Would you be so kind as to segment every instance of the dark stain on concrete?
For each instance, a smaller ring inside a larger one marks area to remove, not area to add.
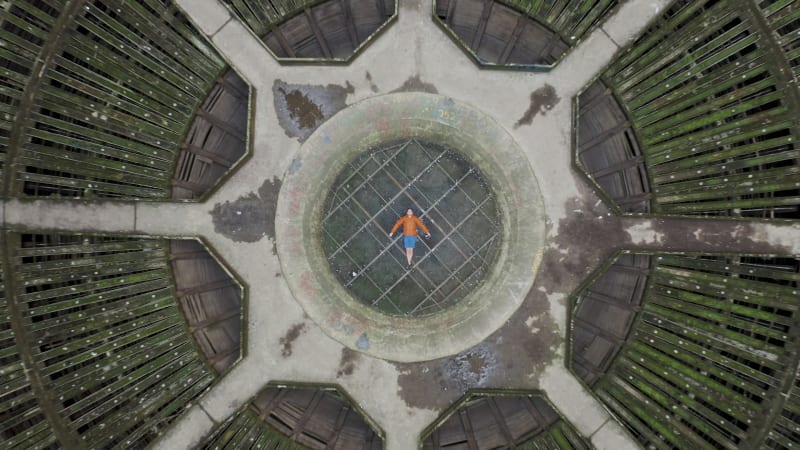
[[[757,227],[753,223],[731,220],[714,220],[687,218],[654,218],[649,220],[653,231],[661,235],[658,242],[646,243],[637,243],[635,247],[647,250],[670,251],[718,252],[729,252],[733,250],[739,253],[790,254],[793,250],[791,246],[770,243],[757,237]],[[642,219],[626,218],[621,218],[622,226],[626,228],[638,223],[642,223]]]
[[[422,81],[419,75],[415,75],[406,80],[401,86],[391,92],[391,93],[404,92],[424,92],[434,94],[438,94],[438,90],[433,84]]]
[[[296,137],[302,142],[310,136],[322,123],[347,106],[346,101],[347,96],[355,92],[354,86],[347,82],[345,86],[330,84],[325,86],[312,85],[289,84],[277,79],[273,85],[274,104],[279,123],[289,137]]]
[[[420,363],[394,363],[400,372],[398,379],[398,394],[409,407],[436,410],[445,408],[472,388],[485,388],[498,386],[526,389],[535,388],[542,370],[555,358],[561,339],[556,325],[549,314],[549,303],[543,295],[529,295],[524,304],[506,324],[483,342],[454,356]]]
[[[530,125],[534,117],[538,114],[546,115],[547,112],[560,102],[560,98],[557,94],[555,89],[552,85],[545,84],[545,86],[534,91],[530,97],[530,105],[528,109],[520,119],[515,123],[514,128],[518,128],[522,125]]]
[[[252,192],[232,202],[217,203],[210,212],[217,233],[221,234],[236,242],[257,242],[266,236],[273,241],[273,253],[275,253],[275,223],[274,223],[278,197],[281,185],[281,180],[275,177],[271,180],[267,179],[258,190],[258,194]]]
[[[360,353],[352,350],[346,347],[343,347],[340,359],[339,366],[336,377],[339,378],[343,376],[347,376],[352,375],[360,358]]]
[[[373,81],[373,79],[369,71],[366,71],[366,76],[365,74],[366,79],[369,83],[370,87],[370,90],[374,93],[380,92],[378,87]]]
[[[279,339],[279,343],[282,347],[281,351],[281,355],[286,358],[292,355],[292,344],[299,336],[305,332],[306,328],[305,323],[296,323],[290,327],[287,331],[284,336]]]
[[[546,248],[534,288],[543,289],[546,293],[571,291],[570,286],[576,286],[590,273],[602,264],[617,248],[629,246],[630,236],[623,230],[618,216],[613,215],[607,206],[589,192],[587,188],[579,187],[583,195],[568,200],[565,205],[567,215],[558,222],[558,235],[548,240],[548,247]],[[580,242],[579,248],[574,244]]]

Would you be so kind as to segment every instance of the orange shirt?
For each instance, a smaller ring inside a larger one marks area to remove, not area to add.
[[[417,236],[417,227],[422,228],[426,235],[430,233],[426,225],[417,216],[413,215],[411,216],[404,216],[397,220],[390,232],[391,234],[395,233],[401,224],[403,227],[403,235],[408,236]]]

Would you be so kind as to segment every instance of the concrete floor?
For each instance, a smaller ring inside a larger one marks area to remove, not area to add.
[[[430,1],[400,0],[399,19],[347,66],[282,66],[275,62],[259,41],[214,0],[181,0],[177,1],[256,91],[253,157],[203,204],[45,201],[7,201],[2,204],[5,227],[122,232],[166,236],[202,236],[249,287],[246,357],[184,416],[155,447],[166,449],[189,448],[235,411],[271,379],[339,383],[385,431],[388,450],[416,449],[419,433],[469,387],[498,388],[507,387],[544,390],[558,409],[600,449],[636,448],[636,444],[564,367],[567,297],[587,275],[618,249],[644,249],[800,253],[800,225],[729,220],[661,219],[614,216],[570,165],[572,98],[669,2],[665,0],[628,0],[616,14],[575,48],[554,70],[546,74],[481,70],[432,22]],[[221,214],[234,214],[240,206],[263,208],[267,215],[274,214],[275,194],[304,137],[294,135],[285,123],[277,86],[299,85],[332,96],[331,104],[345,105],[399,89],[432,91],[469,103],[491,116],[510,133],[526,153],[544,196],[547,231],[546,247],[540,273],[522,306],[504,325],[482,343],[455,356],[429,362],[400,364],[350,352],[322,332],[293,298],[281,275],[281,265],[273,250],[273,229],[216,228]],[[478,356],[482,364],[465,369],[463,360]],[[532,107],[530,124],[520,121]],[[543,92],[549,100],[544,107],[538,104]]]

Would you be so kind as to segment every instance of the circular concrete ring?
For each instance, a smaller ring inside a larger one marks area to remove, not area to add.
[[[545,234],[543,201],[534,174],[525,155],[507,131],[488,116],[471,106],[443,96],[420,93],[398,93],[369,98],[343,110],[323,124],[304,144],[284,177],[276,214],[276,241],[283,274],[296,300],[325,333],[351,349],[392,361],[409,362],[431,360],[460,352],[480,342],[507,321],[526,297],[540,264]],[[322,212],[329,191],[341,169],[360,153],[380,143],[415,138],[445,145],[460,152],[483,174],[495,196],[501,220],[502,240],[494,263],[481,285],[457,304],[441,312],[418,318],[387,315],[358,301],[337,280],[331,270],[322,247]]]

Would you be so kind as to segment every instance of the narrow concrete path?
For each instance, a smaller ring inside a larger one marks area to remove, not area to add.
[[[400,381],[416,368],[356,354],[353,373],[343,375],[341,368],[347,351],[306,317],[282,280],[280,263],[268,238],[247,242],[215,228],[212,213],[217,205],[232,205],[256,193],[262,185],[281,179],[302,144],[282,129],[275,109],[276,83],[348,87],[347,104],[400,88],[411,79],[427,89],[471,103],[490,115],[515,138],[525,150],[545,197],[545,213],[551,228],[547,239],[553,254],[581,253],[582,249],[569,233],[574,223],[615,228],[620,234],[621,242],[598,242],[586,252],[590,255],[557,283],[544,274],[532,289],[546,301],[545,315],[550,315],[561,338],[555,357],[529,377],[507,379],[517,388],[543,389],[566,417],[600,449],[636,448],[636,444],[567,370],[563,361],[566,318],[565,301],[585,275],[617,246],[626,248],[719,251],[732,242],[748,252],[800,253],[800,225],[781,223],[613,217],[571,168],[571,99],[670,2],[666,0],[628,0],[611,19],[586,38],[550,74],[481,70],[432,22],[428,0],[400,0],[399,19],[348,66],[283,66],[275,62],[259,41],[216,0],[177,0],[197,26],[208,35],[232,65],[257,90],[252,158],[204,204],[10,200],[1,204],[4,227],[77,231],[118,232],[162,236],[201,236],[249,287],[247,356],[227,376],[199,401],[154,448],[166,449],[190,448],[255,394],[269,380],[284,380],[336,383],[343,387],[384,430],[388,450],[416,449],[420,433],[445,407],[422,407],[410,400],[408,387]],[[516,126],[530,105],[532,94],[550,85],[559,99],[550,109],[536,116],[530,125]],[[418,383],[436,383],[436,379],[419,376]],[[489,385],[480,387],[502,387],[502,377]],[[545,262],[561,264],[557,258]]]

